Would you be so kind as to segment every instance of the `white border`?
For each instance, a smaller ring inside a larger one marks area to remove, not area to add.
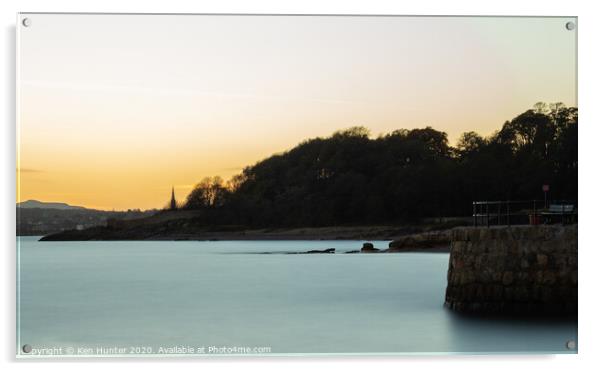
[[[2,213],[0,217],[2,260],[3,267],[2,310],[3,329],[0,344],[4,369],[38,366],[41,361],[15,360],[15,178],[15,59],[15,22],[17,12],[108,12],[161,13],[221,13],[384,14],[461,15],[524,15],[579,16],[579,104],[581,120],[579,142],[580,253],[579,280],[579,355],[546,356],[425,356],[391,357],[387,356],[314,358],[294,357],[251,358],[113,359],[91,360],[45,360],[44,368],[62,370],[79,369],[85,364],[86,369],[104,369],[109,362],[111,367],[143,367],[151,370],[163,368],[174,363],[183,368],[211,367],[217,369],[236,367],[253,370],[324,368],[340,367],[349,370],[358,370],[373,366],[385,369],[413,368],[419,365],[427,369],[466,370],[479,370],[485,367],[489,370],[543,366],[548,370],[564,370],[590,367],[599,362],[597,345],[601,332],[600,323],[599,274],[602,262],[600,239],[597,232],[602,205],[597,197],[601,183],[599,155],[596,150],[600,147],[602,120],[598,98],[602,83],[599,70],[602,63],[600,48],[602,16],[596,2],[507,0],[494,2],[467,0],[444,1],[422,0],[408,3],[383,0],[299,0],[295,1],[261,0],[226,0],[196,1],[192,0],[144,1],[108,0],[83,2],[75,0],[3,0],[0,4],[3,35],[2,71],[4,87],[1,101],[4,118],[0,147],[3,151],[1,164],[2,182]]]

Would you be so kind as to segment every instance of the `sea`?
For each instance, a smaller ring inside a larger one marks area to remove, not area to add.
[[[155,356],[197,357],[202,356],[276,355],[401,354],[468,354],[577,353],[577,318],[520,318],[469,316],[453,312],[444,306],[449,253],[398,253],[371,254],[347,253],[361,248],[363,241],[123,241],[39,242],[39,237],[17,237],[17,346],[20,357]],[[302,254],[307,251],[335,248],[335,254]],[[371,241],[378,248],[386,248],[389,241]]]

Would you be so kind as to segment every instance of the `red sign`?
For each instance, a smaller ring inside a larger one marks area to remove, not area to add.
[[[550,189],[549,185],[545,184],[542,186],[542,190],[545,192],[548,192]]]

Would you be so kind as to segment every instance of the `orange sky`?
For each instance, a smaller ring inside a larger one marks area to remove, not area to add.
[[[173,184],[178,198],[183,199],[194,184],[205,176],[218,175],[227,178],[263,158],[289,148],[306,138],[329,135],[336,130],[357,125],[367,126],[375,135],[397,129],[430,126],[448,133],[453,144],[461,132],[473,130],[487,135],[538,101],[576,104],[576,33],[563,27],[570,18],[310,17],[61,15],[30,14],[31,27],[19,27],[18,64],[18,200],[56,201],[102,209],[152,208],[165,206]]]

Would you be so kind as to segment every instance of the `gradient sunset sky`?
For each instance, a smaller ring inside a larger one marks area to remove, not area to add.
[[[304,139],[328,135],[339,129],[361,125],[370,129],[374,136],[397,129],[430,126],[448,133],[452,145],[463,131],[476,131],[486,136],[539,101],[576,105],[576,30],[569,31],[564,26],[571,18],[325,17],[117,15],[53,15],[29,14],[30,27],[18,26],[18,200],[57,201],[99,209],[158,208],[167,204],[173,184],[178,198],[183,200],[194,184],[206,176],[219,175],[226,179],[269,155],[289,149]]]

